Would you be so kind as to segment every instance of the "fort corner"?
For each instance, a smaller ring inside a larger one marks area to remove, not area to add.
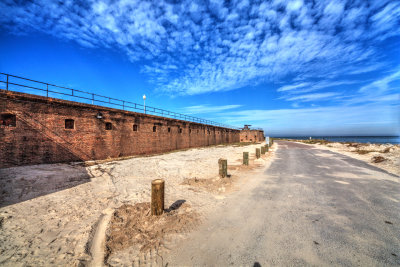
[[[251,125],[244,125],[240,132],[240,142],[252,142],[254,143],[259,142],[263,142],[265,139],[264,132],[262,129],[258,128],[250,128]]]

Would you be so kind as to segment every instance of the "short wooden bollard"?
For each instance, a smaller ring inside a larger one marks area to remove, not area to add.
[[[265,147],[265,151],[268,152],[269,150],[268,144],[266,144]]]
[[[156,179],[152,181],[151,185],[151,214],[154,215],[162,215],[164,210],[164,187],[165,183],[163,179]]]
[[[260,158],[260,148],[256,148],[256,157],[257,159]]]
[[[243,165],[249,165],[249,152],[243,152]]]
[[[222,158],[218,160],[219,168],[219,176],[222,178],[227,177],[227,159],[222,159]]]
[[[262,146],[261,149],[261,154],[265,154],[265,146]]]

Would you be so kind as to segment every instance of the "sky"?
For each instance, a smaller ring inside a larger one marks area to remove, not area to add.
[[[274,136],[361,135],[400,135],[400,1],[343,1],[305,1],[299,0],[279,1],[136,1],[124,0],[102,1],[19,1],[1,0],[0,5],[0,72],[21,76],[139,103],[143,102],[142,95],[147,94],[146,104],[239,127],[247,124],[264,129],[266,135]]]

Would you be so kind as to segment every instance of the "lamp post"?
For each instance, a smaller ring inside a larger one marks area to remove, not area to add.
[[[145,105],[146,95],[143,95],[144,105],[144,112],[146,115],[146,106]]]

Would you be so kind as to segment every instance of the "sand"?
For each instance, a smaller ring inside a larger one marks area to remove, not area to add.
[[[361,160],[369,164],[382,169],[390,173],[400,176],[400,145],[386,144],[355,143],[326,142],[318,142],[315,144],[310,144],[316,147],[323,149],[327,149],[331,151],[343,154],[356,159]],[[301,143],[307,143],[310,141],[306,140]]]
[[[181,220],[185,230],[182,234],[174,228],[161,236],[175,234],[175,239],[184,238],[187,231],[194,227],[205,213],[220,204],[224,196],[235,189],[235,184],[240,184],[242,174],[251,171],[251,167],[241,166],[242,151],[250,151],[250,165],[262,166],[270,160],[269,156],[264,156],[260,159],[255,159],[255,149],[259,144],[244,146],[221,146],[194,149],[148,157],[139,157],[123,160],[106,162],[89,166],[81,164],[59,164],[39,165],[0,169],[0,181],[1,185],[0,200],[0,265],[11,266],[40,265],[76,266],[83,265],[99,266],[107,256],[107,264],[116,265],[132,262],[147,264],[157,259],[157,250],[160,245],[151,238],[147,240],[142,236],[137,240],[146,240],[138,244],[121,241],[120,245],[109,243],[118,228],[115,220],[116,210],[123,209],[134,212],[132,214],[126,213],[120,224],[130,226],[133,222],[128,218],[133,218],[138,206],[144,209],[146,204],[142,204],[150,201],[150,188],[151,180],[161,178],[166,181],[165,198],[166,209],[184,199],[184,205],[175,211],[170,213],[172,217],[168,224],[175,224]],[[218,179],[218,159],[223,157],[228,160],[228,173],[232,180],[227,182]],[[149,216],[143,216],[140,223],[153,223]],[[196,181],[202,181],[199,186]],[[150,224],[146,229],[152,229]],[[106,245],[111,249],[105,250]]]

